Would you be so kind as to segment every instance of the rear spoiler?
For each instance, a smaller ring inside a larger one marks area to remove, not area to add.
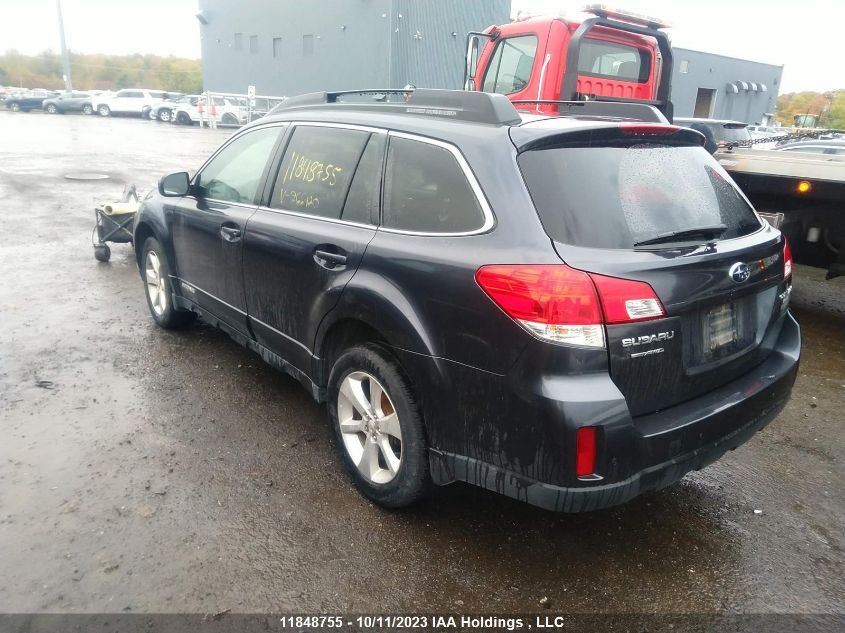
[[[641,26],[611,19],[600,15],[583,21],[572,36],[567,49],[567,62],[564,74],[560,98],[563,101],[591,100],[636,103],[645,103],[656,106],[671,123],[673,119],[673,105],[670,99],[673,62],[673,55],[668,35],[663,31],[647,26]],[[656,97],[654,101],[645,101],[580,94],[577,89],[580,48],[583,39],[597,26],[604,27],[653,38],[656,40],[662,61]]]

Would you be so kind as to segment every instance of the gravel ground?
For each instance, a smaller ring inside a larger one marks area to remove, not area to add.
[[[802,365],[791,403],[769,427],[719,462],[667,489],[614,509],[577,516],[554,515],[462,484],[440,489],[420,508],[395,514],[372,506],[353,490],[332,450],[323,410],[297,384],[221,334],[201,324],[183,332],[164,332],[151,323],[129,245],[114,245],[111,264],[95,263],[90,243],[94,204],[118,196],[127,181],[146,191],[162,173],[196,167],[231,132],[188,129],[138,120],[0,112],[0,213],[5,231],[0,243],[0,531],[0,612],[380,612],[542,612],[541,599],[556,612],[841,613],[844,605],[845,443],[845,278],[825,283],[822,271],[797,266],[793,304],[805,336]],[[109,175],[107,180],[70,181],[64,175],[78,170]]]

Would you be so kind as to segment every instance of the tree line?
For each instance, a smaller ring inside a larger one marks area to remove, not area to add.
[[[802,92],[782,94],[778,98],[776,117],[778,121],[784,125],[792,126],[796,115],[810,115],[816,118],[818,127],[838,129],[845,129],[845,89],[826,92]]]
[[[126,55],[84,54],[70,52],[72,87],[78,90],[114,90],[123,88],[140,87],[186,93],[199,93],[202,88],[202,60],[139,54]],[[62,59],[60,55],[48,50],[37,55],[23,55],[14,50],[10,50],[0,56],[0,85],[59,90],[64,88]]]

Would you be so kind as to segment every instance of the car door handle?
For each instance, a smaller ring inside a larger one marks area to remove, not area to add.
[[[328,269],[335,270],[341,267],[345,267],[347,262],[347,258],[345,254],[328,251],[321,249],[315,249],[314,254],[314,260],[321,266]]]
[[[223,225],[220,229],[220,234],[223,239],[228,242],[236,242],[240,240],[242,236],[242,232],[240,228],[233,226]]]

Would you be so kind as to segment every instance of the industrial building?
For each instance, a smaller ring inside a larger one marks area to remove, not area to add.
[[[463,78],[466,32],[509,21],[510,0],[328,0],[304,4],[281,0],[200,0],[197,17],[200,23],[204,86],[206,90],[245,93],[248,85],[254,85],[258,94],[287,96],[312,91],[388,87],[401,87],[409,83],[423,87],[460,88]]]
[[[672,83],[672,98],[675,116],[726,119],[767,125],[774,116],[783,69],[783,65],[775,65],[675,47]]]
[[[328,0],[304,5],[286,0],[199,0],[199,19],[202,47],[204,88],[211,91],[245,93],[251,84],[259,94],[287,96],[311,91],[390,87],[401,87],[409,83],[421,87],[459,89],[462,84],[466,32],[510,21],[511,0]],[[765,124],[774,112],[783,67],[675,47],[672,96],[676,116],[729,119]]]

